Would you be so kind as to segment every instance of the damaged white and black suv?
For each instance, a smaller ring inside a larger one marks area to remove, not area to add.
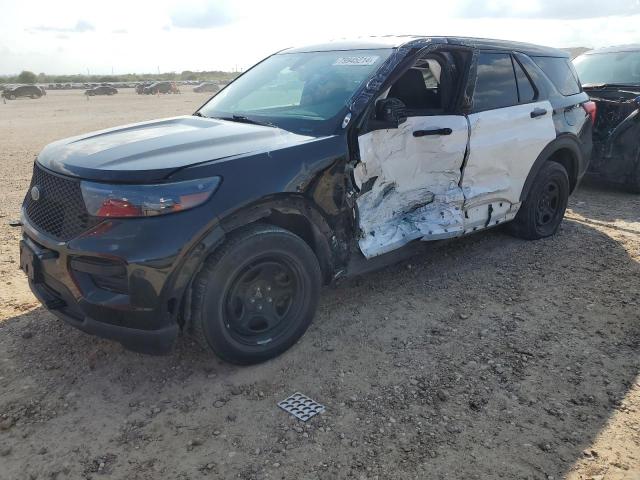
[[[303,335],[313,318],[322,284],[398,257],[418,241],[449,239],[503,225],[520,238],[537,239],[555,234],[563,218],[568,200],[585,171],[591,151],[593,109],[564,51],[511,42],[451,37],[385,37],[284,50],[263,60],[210,99],[195,114],[114,128],[55,142],[39,153],[22,211],[21,267],[27,273],[32,290],[46,307],[76,327],[146,353],[169,352],[179,332],[189,333],[226,360],[243,364],[262,362],[286,350]]]

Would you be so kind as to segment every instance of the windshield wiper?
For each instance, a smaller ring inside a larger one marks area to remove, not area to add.
[[[196,116],[204,118],[210,118],[204,115],[200,112],[198,111],[193,114],[193,116]]]
[[[222,120],[238,122],[239,123],[245,123],[250,124],[270,127],[275,128],[280,128],[273,124],[273,123],[254,120],[242,115],[235,115],[225,117],[212,117],[214,118]]]

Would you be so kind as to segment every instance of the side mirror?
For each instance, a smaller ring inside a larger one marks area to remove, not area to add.
[[[385,129],[398,128],[400,124],[404,123],[407,119],[406,105],[400,100],[396,98],[387,98],[385,99],[378,100],[375,106],[375,120],[371,122],[374,130],[381,129]]]

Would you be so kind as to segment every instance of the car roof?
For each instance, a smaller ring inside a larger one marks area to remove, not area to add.
[[[388,36],[364,37],[351,40],[346,39],[288,49],[278,52],[282,54],[308,52],[354,50],[365,50],[391,48],[396,48],[404,46],[413,46],[420,48],[429,44],[447,44],[468,46],[481,49],[514,51],[540,56],[569,57],[569,53],[558,49],[527,43],[503,40],[468,37],[442,36],[392,35]]]
[[[610,53],[615,53],[636,51],[640,51],[640,44],[628,44],[624,45],[612,46],[591,50],[582,55],[588,55]]]

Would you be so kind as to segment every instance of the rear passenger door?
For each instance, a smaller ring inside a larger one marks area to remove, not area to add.
[[[474,92],[472,113],[468,116],[470,127],[470,140],[468,157],[463,170],[461,184],[465,200],[464,205],[465,231],[469,232],[513,219],[520,205],[520,195],[528,174],[537,157],[550,141],[557,137],[552,117],[552,107],[549,101],[541,98],[538,91],[518,60],[508,53],[480,52],[477,63],[477,75]]]

